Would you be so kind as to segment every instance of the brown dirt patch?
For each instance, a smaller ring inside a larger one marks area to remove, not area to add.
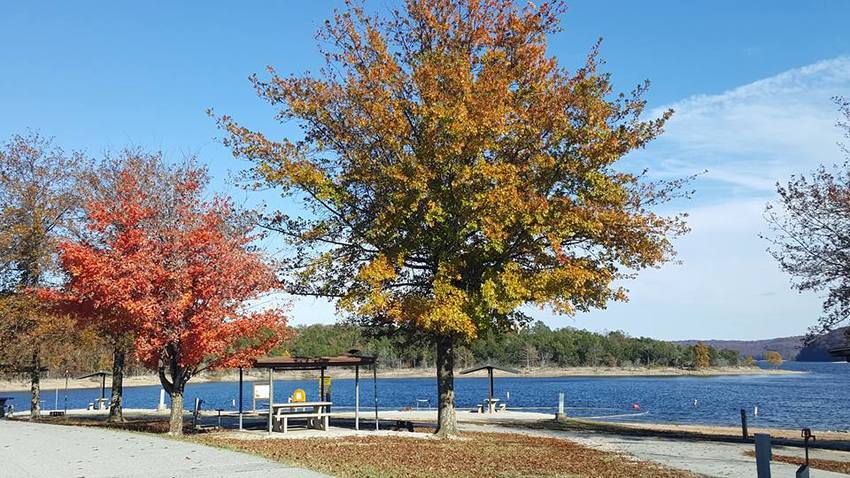
[[[72,417],[65,416],[61,417],[43,417],[36,421],[39,423],[74,426],[80,426],[104,428],[118,429],[144,433],[163,434],[168,432],[169,424],[168,419],[156,418],[128,418],[123,422],[108,422],[103,416],[93,417]],[[192,427],[191,421],[185,419],[183,429],[185,434],[197,433]]]

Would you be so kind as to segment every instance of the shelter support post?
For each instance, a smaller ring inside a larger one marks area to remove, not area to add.
[[[269,374],[268,378],[269,384],[269,401],[268,424],[268,433],[271,434],[273,429],[273,393],[273,378],[274,368],[269,368]]]
[[[358,430],[360,429],[359,424],[359,410],[360,406],[359,387],[359,366],[355,366],[355,429]]]
[[[495,405],[493,401],[494,395],[494,384],[493,369],[488,367],[488,377],[489,381],[488,396],[488,412],[492,414],[495,410]]]
[[[239,405],[238,409],[239,415],[239,430],[241,431],[243,428],[243,369],[241,366],[239,369]]]
[[[375,422],[375,428],[377,432],[379,429],[379,420],[378,409],[377,386],[377,372],[376,363],[373,366],[373,374],[374,396],[374,400]]]
[[[321,367],[323,368],[320,368],[320,384],[319,401],[325,401],[325,368]]]
[[[483,370],[487,370],[488,382],[488,388],[487,409],[488,413],[493,413],[497,410],[496,405],[497,399],[493,398],[495,394],[494,389],[494,370],[498,370],[515,374],[520,372],[516,370],[488,363],[486,364],[480,365],[464,370],[459,373],[462,375],[467,374]],[[502,407],[506,406],[503,402]]]

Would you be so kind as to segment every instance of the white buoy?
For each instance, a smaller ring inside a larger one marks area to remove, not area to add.
[[[754,409],[754,416],[758,416],[759,409],[757,404],[756,406],[755,404]]]
[[[698,399],[694,399],[693,404],[694,407],[697,407],[698,405]]]

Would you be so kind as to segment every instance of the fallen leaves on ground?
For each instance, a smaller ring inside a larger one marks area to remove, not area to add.
[[[850,474],[850,462],[810,458],[809,463],[810,468],[845,474]],[[772,461],[776,461],[796,465],[800,465],[804,462],[804,458],[797,456],[772,454]],[[745,452],[746,456],[755,457],[755,452],[751,450]]]
[[[85,417],[76,417],[63,416],[59,417],[43,417],[37,420],[40,423],[62,425],[107,428],[112,428],[144,433],[163,434],[168,432],[169,428],[169,422],[160,418],[127,418],[122,422],[109,422],[103,416]],[[191,421],[186,420],[184,423],[183,429],[185,434],[196,433],[192,426]]]
[[[595,450],[566,440],[509,433],[465,433],[461,439],[438,439],[430,437],[369,436],[329,438],[289,439],[284,440],[266,439],[247,440],[227,437],[227,433],[196,436],[194,440],[203,443],[252,453],[296,466],[310,468],[345,478],[379,477],[384,478],[500,477],[511,478],[554,477],[640,477],[655,478],[692,477],[689,473],[671,469],[647,462],[636,461],[624,455]]]

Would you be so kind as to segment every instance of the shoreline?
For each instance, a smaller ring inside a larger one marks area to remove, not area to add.
[[[621,368],[617,367],[576,367],[564,369],[545,368],[522,370],[520,374],[514,375],[499,373],[506,376],[521,378],[593,377],[602,378],[635,377],[707,377],[734,376],[790,375],[806,374],[806,372],[777,369],[764,369],[757,367],[712,367],[698,370],[667,367],[654,368],[640,367]],[[379,369],[378,378],[385,379],[434,378],[435,372],[433,368]],[[219,382],[237,382],[239,378],[238,372],[229,370],[225,372],[212,372],[193,377],[188,384]],[[160,385],[159,377],[154,374],[124,376],[124,388]],[[30,383],[26,380],[0,380],[0,392],[22,392],[30,390]],[[81,380],[72,379],[68,383],[68,389],[81,389],[100,388],[101,382],[97,378]],[[275,380],[300,379],[316,379],[319,372],[278,372]],[[42,391],[65,388],[65,378],[43,378],[40,383]],[[244,377],[245,382],[266,381],[268,376],[266,371],[252,370],[245,370]],[[354,370],[340,369],[327,374],[330,378],[349,379],[354,377]],[[468,377],[486,377],[486,371],[480,371],[459,377],[457,369],[454,377],[461,380]],[[107,377],[106,384],[107,389],[111,386],[111,377]]]

